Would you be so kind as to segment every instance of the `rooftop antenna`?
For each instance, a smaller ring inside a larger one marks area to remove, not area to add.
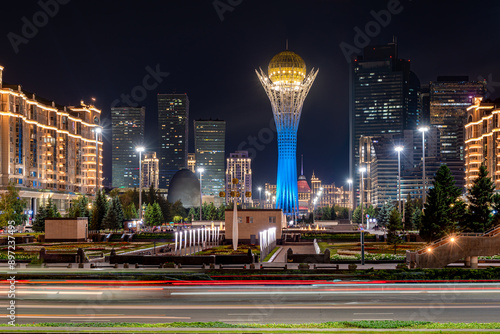
[[[301,176],[303,176],[303,155],[301,155]]]
[[[288,39],[286,39],[286,50],[288,50]]]

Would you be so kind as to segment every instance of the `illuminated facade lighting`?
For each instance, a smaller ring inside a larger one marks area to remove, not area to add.
[[[306,65],[302,58],[293,52],[286,50],[274,56],[268,66],[267,76],[262,69],[256,73],[270,100],[278,135],[278,166],[277,175],[276,208],[281,209],[288,215],[297,215],[299,211],[298,198],[296,154],[297,134],[303,103],[319,71],[314,69],[307,75]]]

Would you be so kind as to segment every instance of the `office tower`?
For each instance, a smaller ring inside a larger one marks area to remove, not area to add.
[[[354,181],[353,188],[353,196],[359,186],[359,159],[360,155],[359,144],[361,136],[376,136],[388,134],[402,135],[404,129],[415,129],[419,123],[420,117],[418,94],[420,84],[418,78],[410,69],[410,61],[399,58],[396,42],[385,45],[366,47],[362,56],[358,56],[352,64],[350,93],[351,97],[350,108],[351,124],[350,163],[351,177]]]
[[[447,164],[454,176],[457,186],[464,188],[465,184],[464,145],[464,126],[466,122],[467,112],[467,108],[472,105],[475,97],[483,97],[486,92],[486,83],[482,81],[479,82],[469,81],[467,76],[439,76],[436,81],[430,83],[430,124],[438,128],[440,134],[439,151],[441,162]]]
[[[112,132],[112,188],[139,188],[139,154],[135,148],[144,144],[145,114],[145,107],[113,107],[111,110]]]
[[[188,153],[188,160],[187,169],[188,169],[194,173],[196,173],[195,169],[196,165],[195,153]]]
[[[318,70],[313,69],[307,74],[305,62],[300,56],[293,52],[287,50],[275,55],[269,63],[267,76],[261,68],[260,72],[256,72],[270,100],[278,135],[278,160],[277,181],[276,208],[282,209],[285,214],[296,216],[299,209],[298,198],[296,154],[297,134],[303,103],[316,77]]]
[[[488,175],[495,185],[496,190],[500,189],[500,168],[499,164],[500,160],[500,151],[499,147],[500,139],[500,103],[496,102],[483,102],[483,98],[479,97],[474,99],[474,104],[468,108],[467,117],[467,122],[465,126],[465,174],[466,188],[471,188],[473,181],[478,177],[480,164],[484,163],[488,171]]]
[[[187,94],[158,94],[158,117],[159,139],[159,147],[158,154],[160,170],[159,189],[168,189],[170,180],[176,172],[182,168],[187,167],[188,142],[189,134],[189,100]]]
[[[194,122],[195,140],[195,151],[196,169],[203,168],[202,185],[202,194],[205,196],[219,196],[219,193],[225,189],[225,170],[224,166],[225,160],[225,136],[226,122],[219,120],[198,120]]]
[[[159,185],[159,160],[156,155],[156,152],[147,152],[142,154],[142,188],[149,188],[152,184],[155,189],[157,189]]]
[[[430,96],[429,85],[422,85],[419,92],[419,101],[420,119],[419,124],[425,126],[430,124]]]
[[[247,204],[252,204],[252,196],[246,196],[246,193],[252,191],[252,176],[251,159],[249,158],[248,151],[237,151],[234,153],[230,153],[230,157],[227,158],[226,169],[226,204],[231,204],[233,199],[230,195],[230,191],[236,191],[240,193],[240,196],[236,198],[238,203]],[[233,185],[231,181],[235,178],[239,180],[238,185]]]
[[[99,134],[101,110],[92,105],[87,105],[82,100],[79,106],[62,106],[28,92],[19,85],[2,84],[2,69],[0,65],[0,185],[4,190],[11,182],[21,190],[20,197],[28,199],[28,207],[34,217],[37,208],[49,197],[53,199],[60,211],[64,214],[69,207],[70,201],[78,196],[77,194],[95,195],[96,189],[102,185],[102,138]]]

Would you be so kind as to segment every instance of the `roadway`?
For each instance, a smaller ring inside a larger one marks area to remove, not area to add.
[[[234,282],[175,282],[145,283],[121,281],[108,284],[103,281],[29,281],[16,283],[16,323],[51,322],[142,322],[151,323],[181,321],[221,321],[231,323],[296,323],[362,320],[419,320],[443,322],[497,322],[500,311],[500,283],[409,284],[405,283],[394,284],[380,283],[333,282],[313,281],[304,283],[291,281],[255,283],[250,281]],[[7,297],[7,284],[0,284],[0,307],[5,311],[9,301]]]

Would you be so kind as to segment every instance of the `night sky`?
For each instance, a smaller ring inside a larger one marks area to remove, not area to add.
[[[305,102],[299,128],[297,158],[304,154],[305,174],[309,180],[313,170],[324,181],[343,185],[348,176],[348,88],[349,64],[339,45],[343,42],[355,47],[355,27],[363,30],[375,19],[370,12],[385,10],[396,1],[303,0],[263,1],[250,0],[190,1],[61,1],[59,8],[46,20],[37,1],[11,1],[3,3],[0,24],[0,65],[4,66],[4,83],[23,85],[24,89],[62,105],[78,105],[81,99],[91,103],[91,96],[96,98],[96,106],[104,111],[102,122],[105,127],[105,177],[111,177],[111,151],[110,106],[113,101],[141,86],[146,75],[158,68],[162,73],[158,87],[148,89],[145,98],[138,96],[139,104],[146,106],[146,147],[154,149],[157,144],[157,112],[156,93],[187,93],[190,100],[190,152],[194,152],[193,119],[222,119],[227,121],[226,155],[238,149],[256,149],[253,167],[255,188],[265,182],[275,182],[277,157],[276,135],[270,143],[271,105],[253,70],[261,67],[266,70],[271,57],[284,49],[287,38],[290,50],[299,54],[305,60],[308,70],[319,67],[319,74]],[[500,1],[401,0],[396,14],[391,14],[390,22],[368,37],[372,44],[386,44],[397,36],[400,58],[411,59],[412,69],[424,84],[440,75],[467,75],[476,81],[480,76],[491,80],[488,87],[492,98],[500,96],[499,30]],[[40,26],[37,32],[22,31],[26,21],[33,22],[34,16]],[[261,139],[253,146],[248,138],[260,135]],[[221,7],[230,5],[218,13],[213,3]]]

